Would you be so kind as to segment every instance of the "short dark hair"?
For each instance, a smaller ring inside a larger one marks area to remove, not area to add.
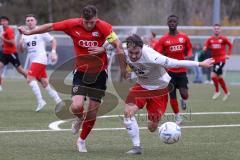
[[[217,26],[221,27],[221,25],[217,23],[216,23],[213,25],[214,27]]]
[[[141,47],[142,49],[143,45],[143,42],[141,38],[136,34],[134,34],[126,38],[125,42],[127,43],[127,48],[132,47]]]
[[[175,19],[179,20],[179,17],[173,14],[169,16],[168,17],[167,19],[169,20],[171,18],[177,18]]]
[[[6,16],[2,16],[1,15],[0,20],[4,19],[5,20],[10,21],[8,17]]]
[[[34,14],[31,13],[24,16],[26,17],[24,18],[33,17],[36,19],[36,16]]]
[[[97,12],[98,12],[97,8],[93,5],[88,5],[84,7],[82,11],[82,17],[87,20],[91,20],[90,19],[97,16]]]

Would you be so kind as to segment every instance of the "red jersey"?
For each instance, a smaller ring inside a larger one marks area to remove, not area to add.
[[[226,58],[226,54],[231,55],[233,46],[232,44],[226,36],[222,36],[223,35],[216,37],[217,36],[213,36],[209,37],[205,43],[205,47],[210,49],[211,51],[211,57],[214,58],[215,62],[216,63],[221,62],[225,62]],[[226,51],[226,46],[227,44],[229,48],[228,53]]]
[[[76,69],[83,72],[88,71],[94,73],[107,69],[107,56],[105,52],[97,55],[95,56],[87,56],[89,55],[88,50],[89,47],[94,47],[96,46],[101,47],[104,43],[105,42],[107,37],[111,34],[112,30],[112,26],[106,22],[99,19],[98,18],[95,27],[90,31],[85,30],[84,26],[83,25],[83,19],[81,18],[73,18],[75,19],[70,19],[59,22],[53,23],[53,29],[57,31],[63,31],[71,37],[73,41],[76,57],[77,55],[76,68]]]
[[[13,44],[3,41],[3,46],[2,44],[3,49],[3,53],[5,54],[9,54],[16,53],[16,46],[17,45]],[[2,34],[4,38],[5,39],[10,40],[14,40],[15,38],[14,34],[14,30],[10,27],[7,27],[3,32],[3,34]]]
[[[178,32],[177,35],[171,35],[168,33],[161,37],[155,46],[154,49],[160,53],[166,56],[171,58],[180,60],[184,60],[186,56],[192,56],[192,46],[190,40],[186,34],[181,32]],[[188,70],[185,68],[171,68],[167,70],[176,73],[185,72]]]

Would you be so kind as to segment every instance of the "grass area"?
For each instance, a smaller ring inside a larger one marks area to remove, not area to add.
[[[125,130],[113,131],[93,131],[87,139],[88,154],[81,154],[76,151],[74,143],[77,137],[72,135],[70,131],[46,132],[10,133],[3,133],[1,131],[24,130],[48,130],[48,124],[59,119],[53,113],[55,105],[52,99],[47,96],[44,90],[42,92],[48,104],[44,110],[38,113],[34,113],[35,107],[35,98],[25,81],[17,80],[7,80],[4,84],[4,91],[0,92],[0,160],[66,160],[89,159],[93,160],[108,159],[137,159],[152,160],[156,159],[167,160],[233,160],[240,158],[240,142],[239,137],[240,127],[214,128],[200,128],[182,129],[182,138],[178,143],[171,145],[163,144],[159,139],[155,133],[151,133],[146,130],[141,130],[141,138],[144,151],[143,155],[139,156],[129,156],[124,153],[132,146]],[[212,86],[208,85],[190,85],[190,98],[188,102],[192,112],[240,112],[239,103],[239,94],[240,86],[230,86],[231,95],[227,101],[223,102],[219,99],[215,101],[211,100],[212,92]],[[240,124],[240,116],[239,115],[217,115],[188,115],[184,116],[185,120],[184,126],[195,126]],[[98,119],[95,128],[122,128],[123,126],[121,117],[114,118]],[[123,104],[121,100],[119,105],[106,115],[121,115],[123,111]],[[146,117],[138,117],[139,126],[143,127],[147,125]],[[123,98],[126,93],[127,87],[123,84],[118,84],[118,88],[122,89],[118,92],[123,92]],[[59,128],[70,128],[70,123],[63,123]],[[162,122],[174,119],[171,117],[164,117]],[[65,99],[70,99],[70,95],[60,95]],[[113,103],[110,98],[108,101],[111,105]],[[114,91],[110,86],[109,91]],[[171,112],[170,106],[167,112]],[[186,111],[190,113],[190,109]]]

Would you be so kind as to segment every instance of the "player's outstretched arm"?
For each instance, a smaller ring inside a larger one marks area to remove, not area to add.
[[[216,61],[212,58],[209,58],[201,62],[199,62],[199,66],[202,67],[208,68],[212,66],[214,65],[212,64]]]
[[[162,56],[157,59],[159,63],[160,64],[167,68],[171,68],[188,67],[192,67],[197,66],[204,67],[208,68],[212,66],[214,62],[215,62],[213,58],[210,58],[205,60],[201,62],[192,61],[188,60],[178,60],[167,57],[160,55]]]
[[[39,34],[42,33],[48,32],[53,30],[53,25],[52,23],[49,23],[39,26],[36,28],[32,30],[28,30],[23,26],[18,27],[19,32],[25,35]]]

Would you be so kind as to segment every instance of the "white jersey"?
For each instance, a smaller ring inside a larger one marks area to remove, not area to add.
[[[26,48],[28,55],[30,58],[30,63],[34,62],[36,63],[40,63],[46,65],[47,65],[47,60],[48,62],[46,50],[45,47],[46,47],[45,43],[48,43],[52,41],[53,40],[53,36],[52,36],[48,33],[44,33],[42,34],[28,35],[24,35],[22,36],[23,42],[23,47]]]
[[[146,45],[144,45],[142,49],[142,55],[140,59],[133,63],[127,55],[128,54],[127,50],[125,53],[127,62],[130,67],[135,73],[137,76],[137,83],[143,87],[144,88],[150,90],[162,89],[167,87],[171,79],[171,78],[166,71],[165,68],[189,67],[194,66],[198,66],[200,62],[189,61],[185,60],[181,60],[181,61],[170,58],[167,57],[159,53]]]

